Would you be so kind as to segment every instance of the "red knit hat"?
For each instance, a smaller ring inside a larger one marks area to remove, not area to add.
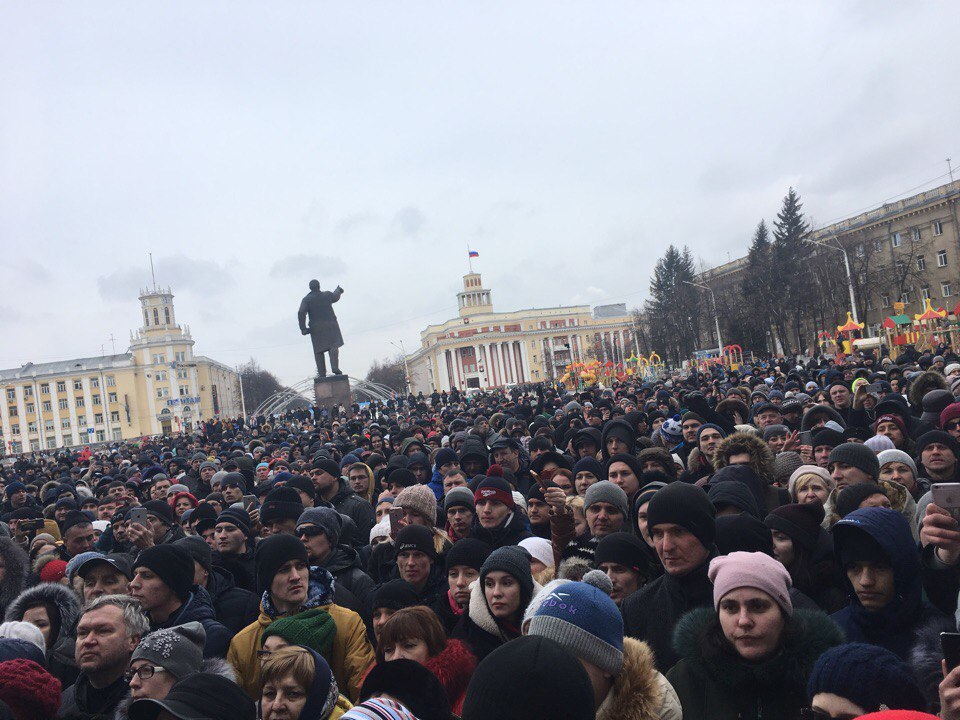
[[[858,720],[938,720],[937,716],[917,711],[901,710],[887,710],[859,716]]]
[[[61,701],[61,683],[36,662],[24,659],[15,659],[0,663],[0,699],[9,706],[17,720],[51,720],[56,717]]]
[[[885,414],[876,419],[873,426],[874,433],[881,423],[888,422],[892,422],[897,425],[903,435],[906,436],[907,433],[905,424],[903,418],[894,414]]]
[[[960,418],[960,403],[951,403],[944,408],[941,412],[939,420],[939,427],[942,429],[949,421]]]
[[[57,559],[48,561],[39,573],[40,582],[48,583],[57,582],[65,576],[67,564],[65,561]]]

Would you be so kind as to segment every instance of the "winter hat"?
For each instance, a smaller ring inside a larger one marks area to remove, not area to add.
[[[251,530],[251,522],[249,514],[242,508],[231,506],[222,511],[216,518],[215,524],[226,523],[232,524],[242,531],[249,537]]]
[[[955,402],[948,405],[942,410],[940,414],[938,427],[942,429],[946,424],[952,420],[960,419],[960,403]],[[958,368],[960,366],[955,364]]]
[[[313,460],[312,465],[313,469],[321,470],[335,478],[339,478],[341,474],[340,466],[336,462],[328,458],[320,457]]]
[[[299,534],[303,525],[313,525],[323,529],[329,543],[333,547],[338,546],[342,530],[342,518],[335,509],[324,507],[305,509],[299,516],[297,520],[296,532]]]
[[[92,524],[92,517],[87,513],[77,510],[70,510],[67,514],[61,525],[61,536],[65,536],[68,531],[74,526],[86,524]],[[164,503],[163,504],[169,511],[169,506]]]
[[[17,659],[22,659],[31,660],[42,666],[46,664],[45,654],[32,641],[10,638],[0,638],[0,663],[10,660]]]
[[[774,424],[764,427],[762,433],[762,437],[764,441],[768,441],[774,437],[789,434],[790,430],[786,425],[778,424]]]
[[[673,483],[657,491],[649,503],[647,513],[649,530],[661,523],[675,524],[687,529],[708,549],[713,545],[715,537],[715,510],[706,493],[700,487],[683,483]]]
[[[390,471],[385,480],[385,484],[397,484],[405,488],[414,486],[418,484],[416,476],[404,467],[399,467]]]
[[[925,702],[909,665],[889,650],[878,645],[859,643],[847,643],[829,649],[818,658],[810,674],[807,685],[807,695],[811,701],[817,694],[832,694],[848,699],[869,713],[879,710],[882,706],[904,710],[919,710],[925,708]]]
[[[399,659],[374,665],[369,671],[360,690],[360,698],[368,698],[373,695],[386,695],[397,700],[419,720],[450,720],[451,712],[449,700],[441,682],[431,671],[416,661],[407,659]]]
[[[187,536],[171,543],[175,546],[182,547],[191,557],[196,562],[209,572],[212,565],[212,552],[210,547],[203,539],[198,536]]]
[[[708,429],[713,429],[720,433],[722,439],[727,436],[727,432],[719,426],[713,423],[704,423],[698,428],[697,433],[697,441],[699,444],[700,437],[703,432]]]
[[[619,674],[623,666],[623,646],[624,628],[622,615],[613,600],[597,588],[581,582],[565,582],[555,588],[540,604],[530,623],[527,634],[551,639],[577,658],[588,662],[613,675]]]
[[[162,500],[151,500],[143,504],[143,508],[146,510],[148,515],[152,515],[167,525],[172,525],[177,522],[170,504]]]
[[[134,570],[139,567],[145,567],[159,577],[177,596],[182,601],[187,601],[193,585],[194,570],[193,557],[182,547],[171,543],[150,547],[141,551],[134,564]]]
[[[400,507],[404,509],[416,512],[426,519],[431,528],[435,524],[437,513],[437,499],[432,490],[426,485],[416,485],[403,489],[397,496],[394,502],[394,507]]]
[[[275,575],[283,565],[292,560],[297,560],[307,563],[308,559],[306,547],[299,538],[286,534],[269,535],[258,543],[255,552],[255,567],[258,592],[262,593],[270,590]]]
[[[203,661],[203,654],[206,638],[206,632],[200,622],[190,622],[180,625],[155,631],[144,636],[133,652],[130,662],[138,660],[149,660],[152,664],[162,667],[178,681],[192,673],[199,672]]]
[[[623,489],[609,480],[601,480],[588,487],[584,497],[583,507],[585,512],[590,507],[599,502],[604,502],[611,505],[621,512],[625,520],[629,520],[629,501]]]
[[[632,533],[626,532],[615,532],[601,538],[596,547],[594,555],[594,564],[599,567],[606,562],[616,563],[625,567],[646,577],[649,572],[645,543]]]
[[[262,633],[261,644],[272,634],[282,638],[292,645],[301,645],[324,655],[328,653],[331,647],[337,631],[336,625],[331,615],[325,610],[321,608],[312,608],[303,612],[290,616],[279,618],[268,625]]]
[[[534,585],[531,573],[530,556],[526,550],[517,546],[505,546],[492,551],[481,567],[479,581],[482,588],[486,577],[492,571],[501,571],[509,574],[517,580],[521,589],[521,607],[529,601],[533,594]]]
[[[198,717],[207,720],[256,720],[256,707],[253,701],[237,683],[220,675],[209,673],[194,673],[177,682],[163,700],[143,699],[135,700],[129,707],[128,714],[129,720],[156,720],[161,711],[165,711],[179,720],[193,720]]]
[[[533,559],[537,560],[547,567],[553,567],[555,563],[552,544],[550,541],[540,537],[531,537],[521,540],[517,545],[527,551]]]
[[[293,488],[283,486],[272,489],[266,496],[260,510],[261,523],[268,523],[279,520],[290,519],[297,520],[304,511],[304,507],[299,493]]]
[[[374,525],[370,532],[369,542],[373,544],[374,540],[380,538],[389,538],[390,534],[390,529],[389,516],[384,516],[382,520]]]
[[[352,709],[341,715],[341,720],[418,720],[408,710],[398,703],[384,697],[369,699],[361,703],[354,705]]]
[[[56,716],[61,702],[61,683],[38,663],[25,659],[15,659],[0,663],[0,700],[10,708],[16,720],[50,720]]]
[[[594,692],[591,682],[580,661],[552,639],[540,636],[527,635],[508,642],[487,655],[478,665],[471,678],[466,694],[461,714],[462,720],[557,720],[595,720]],[[516,702],[521,696],[524,702]]]
[[[787,485],[789,479],[795,470],[804,464],[799,453],[792,451],[782,451],[776,455],[774,462],[774,479],[777,485],[782,486]]]
[[[457,566],[465,566],[475,569],[479,572],[484,562],[492,551],[488,544],[475,538],[464,538],[453,544],[445,554],[445,566],[446,572]]]
[[[55,559],[50,561],[45,564],[39,575],[40,581],[44,583],[50,583],[57,582],[66,576],[67,562]]]
[[[452,448],[442,448],[437,453],[434,458],[435,467],[439,470],[444,465],[453,462],[458,462],[457,454]]]
[[[761,590],[770,596],[788,616],[792,616],[793,608],[789,593],[791,578],[783,565],[768,555],[760,552],[734,552],[728,555],[714,558],[710,563],[708,577],[714,585],[713,595],[715,609],[719,610],[719,604],[724,596],[735,589],[747,587]]]
[[[634,475],[639,479],[643,472],[641,461],[636,456],[626,453],[617,453],[607,459],[604,468],[604,477],[598,479],[603,480],[607,478],[609,474],[609,470],[612,464],[619,462],[628,465],[631,469]]]
[[[864,440],[864,445],[876,454],[880,454],[881,452],[895,448],[893,441],[885,435],[875,435]]]
[[[668,447],[679,443],[683,441],[681,422],[680,424],[679,416],[675,416],[664,421],[659,430],[661,436]]]
[[[888,422],[894,423],[899,429],[905,438],[907,435],[907,429],[903,418],[899,415],[891,413],[889,413],[878,416],[873,424],[872,428],[875,432],[880,424]]]
[[[862,444],[845,442],[833,448],[829,455],[829,464],[837,462],[844,463],[855,468],[859,469],[875,481],[879,475],[879,465],[876,454]]]
[[[772,530],[784,533],[795,543],[810,552],[814,550],[820,537],[821,525],[825,515],[823,506],[818,502],[801,504],[795,503],[780,506],[774,509],[765,519],[765,525]]]
[[[20,621],[7,621],[0,624],[0,638],[7,638],[23,640],[32,643],[38,647],[40,651],[46,653],[45,642],[42,632],[32,623]]]
[[[837,496],[835,508],[838,515],[841,518],[845,517],[855,510],[859,508],[860,504],[869,497],[875,494],[880,494],[886,496],[886,492],[879,484],[872,482],[866,483],[859,483],[845,487]]]
[[[512,510],[515,509],[515,504],[512,494],[512,489],[508,482],[501,477],[487,476],[477,485],[474,496],[475,503],[489,499],[502,503]]]
[[[575,479],[580,472],[587,472],[593,474],[599,480],[605,480],[607,476],[603,467],[595,458],[587,457],[579,460],[574,466],[572,471]]]
[[[915,478],[919,475],[916,464],[912,457],[905,452],[895,449],[890,449],[878,453],[878,463],[882,469],[887,464],[893,462],[898,462],[908,466],[911,470]]]
[[[759,552],[773,556],[773,546],[771,533],[768,527],[761,522],[759,518],[746,512],[733,515],[724,515],[716,518],[716,533],[715,544],[720,555],[728,555],[736,551],[749,552]]]
[[[934,389],[926,393],[923,397],[921,402],[923,411],[921,415],[921,420],[930,423],[931,425],[938,426],[940,416],[943,410],[956,401],[951,391],[944,389]]]
[[[385,583],[375,590],[373,597],[372,610],[383,608],[394,610],[398,610],[420,604],[420,598],[414,586],[402,579],[393,579]],[[454,544],[454,548],[465,541],[461,540]]]
[[[444,511],[445,513],[454,507],[465,507],[474,510],[475,508],[474,494],[466,487],[454,487],[449,490],[444,497]]]
[[[208,460],[201,463],[198,469],[198,472],[202,472],[205,469],[211,469],[216,472],[218,469],[217,463]]]
[[[931,430],[920,436],[917,440],[917,458],[921,455],[926,446],[936,443],[944,445],[949,448],[958,459],[960,459],[960,444],[954,436],[949,433],[939,430]]]
[[[793,472],[790,477],[788,483],[788,490],[792,498],[796,498],[795,490],[797,481],[802,477],[806,475],[815,475],[824,481],[828,491],[833,489],[835,485],[833,478],[826,469],[816,465],[802,465]]]
[[[434,534],[432,529],[421,525],[405,525],[397,534],[395,542],[395,550],[396,556],[405,551],[419,551],[426,555],[434,562],[437,558],[437,551],[434,544]]]
[[[655,474],[665,478],[665,481],[652,481],[642,484],[633,501],[634,513],[635,515],[641,506],[649,501],[657,491],[668,485],[665,476],[661,473],[654,471],[649,471],[649,477]]]

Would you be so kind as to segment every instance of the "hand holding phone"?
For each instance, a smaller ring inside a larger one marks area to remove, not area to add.
[[[141,507],[135,507],[130,510],[127,519],[129,523],[147,527],[147,516],[148,514],[146,509]]]
[[[403,508],[395,507],[389,510],[390,532],[390,538],[395,539],[401,527],[400,522],[403,519],[405,512]]]

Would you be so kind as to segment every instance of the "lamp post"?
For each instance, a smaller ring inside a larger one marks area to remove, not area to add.
[[[409,396],[411,393],[410,377],[407,362],[407,355],[405,351],[403,341],[401,340],[399,345],[391,341],[389,343],[402,352],[405,377],[406,394]]]
[[[843,255],[848,283],[848,288],[852,312],[852,317],[855,323],[859,323],[854,286],[847,252],[835,234],[831,234],[832,238],[838,245],[831,245],[821,241],[816,241],[805,237],[805,242],[821,247],[840,251]]]
[[[681,281],[684,283],[699,288],[707,290],[710,294],[712,300],[714,311],[715,327],[717,335],[718,345],[718,355],[723,355],[723,343],[720,328],[717,304],[716,303],[714,291],[708,285],[686,281]]]

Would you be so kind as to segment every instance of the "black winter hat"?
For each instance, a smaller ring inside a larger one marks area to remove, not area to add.
[[[484,563],[492,551],[491,547],[483,541],[473,538],[465,538],[456,542],[445,554],[445,568],[448,572],[452,568],[459,565],[473,568],[480,571]]]
[[[303,512],[304,508],[300,495],[295,489],[287,487],[278,487],[268,492],[260,510],[261,522],[266,523],[278,520],[289,519],[297,520]]]
[[[418,593],[413,585],[401,579],[393,579],[380,586],[375,592],[373,597],[372,610],[383,608],[397,610],[421,604]]]
[[[880,468],[877,456],[871,449],[860,443],[851,443],[845,442],[833,448],[829,455],[829,463],[839,462],[859,469],[875,480],[879,477]]]
[[[791,503],[776,508],[765,518],[765,525],[772,530],[784,533],[796,544],[811,552],[815,549],[822,531],[821,524],[825,516],[824,507],[818,502],[812,503]]]
[[[179,720],[193,720],[198,717],[208,720],[255,720],[257,714],[255,704],[237,683],[212,673],[192,673],[176,683],[163,700],[145,699],[137,699],[130,705],[128,713],[130,720],[155,720],[164,710]]]
[[[627,532],[615,532],[607,535],[600,540],[596,547],[594,555],[594,563],[598,568],[603,563],[608,562],[617,564],[627,568],[645,577],[649,577],[649,569],[647,561],[647,552],[644,542],[635,535]]]
[[[505,546],[492,551],[481,567],[479,581],[482,587],[486,576],[491,572],[496,571],[506,572],[515,578],[520,586],[521,592],[521,608],[525,608],[533,594],[533,582],[530,562],[532,557],[524,548],[517,546]]]
[[[844,443],[846,437],[841,433],[829,428],[822,428],[814,433],[811,440],[811,446],[815,448],[819,446],[828,446],[835,448]]]
[[[397,484],[405,488],[419,484],[417,479],[413,472],[404,467],[398,467],[390,472],[386,477],[385,484]]]
[[[916,451],[918,459],[926,446],[936,443],[944,445],[950,448],[958,459],[960,459],[960,443],[949,433],[939,430],[931,430],[920,436],[917,440],[917,449]]]
[[[229,472],[221,479],[220,484],[221,489],[225,489],[230,486],[236,486],[240,488],[245,492],[247,487],[246,479],[241,472]]]
[[[523,636],[501,646],[489,654],[476,668],[468,686],[461,714],[462,720],[595,720],[594,694],[591,682],[579,660],[554,641],[542,636]]]
[[[715,543],[720,555],[727,555],[733,552],[759,552],[773,556],[773,544],[770,530],[758,518],[745,513],[735,515],[727,515],[716,518],[716,534]]]
[[[422,525],[407,525],[398,532],[395,542],[395,551],[398,556],[402,551],[412,550],[422,552],[434,562],[438,556],[434,543],[433,530]]]
[[[176,519],[169,503],[163,500],[151,500],[142,504],[149,515],[152,515],[160,520],[165,524],[171,526],[176,524]]]
[[[875,494],[881,494],[886,496],[886,491],[879,484],[872,482],[866,483],[859,483],[852,485],[846,487],[838,493],[836,500],[836,512],[841,519],[858,509],[861,503],[869,497]]]
[[[643,473],[642,466],[638,458],[630,454],[623,453],[611,455],[604,465],[604,474],[608,476],[610,466],[614,463],[618,462],[626,464],[630,467],[639,482]],[[601,480],[604,478],[597,478]],[[642,484],[639,486],[642,488]]]
[[[193,535],[194,536],[187,536],[178,540],[174,541],[173,545],[184,548],[195,562],[199,563],[205,570],[210,571],[212,563],[212,552],[210,546],[201,537]]]
[[[315,458],[312,463],[312,468],[324,471],[335,478],[339,478],[341,474],[339,465],[331,459],[321,457],[319,458]]]
[[[217,516],[215,524],[226,523],[233,524],[245,533],[249,537],[251,530],[251,522],[249,514],[244,510],[240,508],[228,507]]]
[[[439,679],[429,670],[418,662],[407,659],[399,659],[373,665],[363,682],[360,692],[361,701],[373,696],[387,695],[395,699],[406,708],[419,720],[449,720],[451,716],[450,704],[445,690]]]
[[[61,535],[65,535],[69,529],[75,526],[94,522],[88,513],[75,509],[68,512],[62,524],[61,531]]]
[[[163,544],[144,549],[138,556],[134,564],[134,571],[140,567],[145,567],[159,577],[177,596],[182,601],[186,601],[193,586],[194,568],[193,558],[184,547],[173,544]]]
[[[659,524],[675,524],[688,529],[708,550],[715,542],[715,510],[706,493],[697,486],[678,482],[674,482],[657,492],[648,504],[648,528],[652,531],[653,527]]]
[[[255,566],[258,592],[262,593],[270,590],[275,575],[284,564],[292,560],[299,560],[307,564],[308,558],[306,547],[300,539],[291,535],[280,534],[269,536],[261,541],[257,546],[255,553]]]
[[[311,499],[316,499],[316,489],[309,477],[302,475],[295,475],[285,481],[283,487],[292,488],[298,491],[301,491],[308,495]]]

